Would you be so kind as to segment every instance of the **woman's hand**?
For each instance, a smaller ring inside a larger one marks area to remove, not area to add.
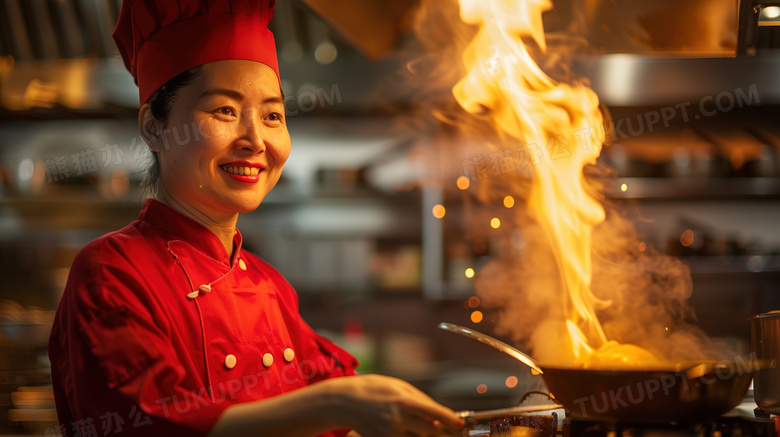
[[[461,436],[465,424],[452,410],[439,404],[406,382],[395,378],[377,375],[362,375],[332,378],[280,395],[261,400],[231,405],[222,414],[210,433],[210,437],[230,437],[238,435],[252,435],[298,437],[306,437],[341,428],[352,428],[349,437],[424,437]]]
[[[457,417],[453,411],[437,403],[429,397],[406,382],[395,378],[378,375],[360,375],[327,380],[328,388],[336,397],[338,405],[339,422],[353,429],[363,437],[424,436],[461,436],[464,425],[463,420]]]

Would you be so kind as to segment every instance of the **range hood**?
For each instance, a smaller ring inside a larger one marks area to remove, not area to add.
[[[553,10],[544,15],[547,31],[576,36],[586,41],[593,54],[577,58],[580,73],[590,78],[597,92],[608,105],[662,104],[754,84],[762,91],[763,103],[776,103],[780,97],[780,86],[775,79],[780,68],[780,42],[775,25],[780,23],[780,1],[731,0],[555,0]],[[0,105],[14,116],[29,114],[51,118],[69,117],[73,115],[104,116],[137,108],[137,91],[110,38],[122,0],[3,0],[0,4]],[[394,81],[417,49],[408,29],[417,9],[427,1],[427,7],[444,7],[443,0],[401,0],[393,2],[378,0],[289,0],[278,3],[272,30],[276,33],[284,92],[296,102],[302,96],[322,94],[330,99],[329,104],[314,105],[305,113],[338,115],[383,114],[389,107],[402,108],[411,104],[411,91],[381,85]],[[627,89],[614,91],[615,74]]]

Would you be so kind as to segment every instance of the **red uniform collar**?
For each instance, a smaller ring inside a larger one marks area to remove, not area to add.
[[[211,258],[228,266],[231,266],[231,259],[224,246],[217,236],[205,227],[163,203],[153,199],[146,199],[138,219],[159,228],[169,235],[171,240],[181,240]],[[233,259],[239,259],[242,242],[241,233],[236,229],[233,241],[236,248]]]

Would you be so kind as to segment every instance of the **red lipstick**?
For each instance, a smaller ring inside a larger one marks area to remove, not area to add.
[[[237,181],[245,183],[258,183],[261,172],[266,168],[263,164],[246,161],[234,161],[218,165],[221,171],[228,176]]]

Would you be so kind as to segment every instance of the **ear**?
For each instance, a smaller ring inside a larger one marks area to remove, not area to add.
[[[140,108],[138,120],[139,130],[144,141],[153,152],[160,152],[160,147],[163,142],[161,137],[163,129],[162,123],[153,116],[149,104],[145,104]]]

